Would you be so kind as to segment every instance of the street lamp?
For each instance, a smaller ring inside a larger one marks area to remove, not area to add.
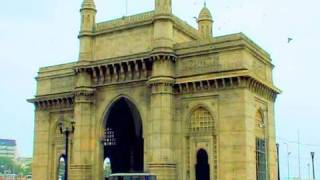
[[[276,143],[277,153],[277,166],[278,170],[277,168],[278,172],[278,180],[280,180],[280,167],[279,162],[280,164],[279,155],[279,143]]]
[[[290,180],[290,166],[289,157],[291,153],[290,151],[289,153],[289,144],[287,143],[283,143],[286,144],[287,148],[287,166],[288,180]]]
[[[69,155],[68,157],[69,152],[68,148],[69,140],[69,135],[73,134],[75,129],[75,121],[72,119],[64,118],[63,115],[61,115],[58,126],[59,124],[60,133],[64,135],[65,137],[65,180],[68,180],[68,161]]]
[[[313,152],[311,152],[312,163],[313,175],[313,180],[315,180],[315,174],[314,161],[314,157],[315,153]]]

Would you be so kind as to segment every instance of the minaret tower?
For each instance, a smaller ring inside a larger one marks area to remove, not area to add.
[[[72,150],[72,155],[70,159],[70,175],[69,179],[73,180],[88,179],[94,179],[95,164],[91,161],[95,152],[95,146],[93,139],[95,138],[92,132],[92,128],[95,121],[92,118],[93,114],[93,110],[94,105],[93,100],[95,89],[91,85],[91,78],[90,74],[85,71],[81,71],[76,73],[75,78],[75,85],[74,92],[75,96],[74,107],[74,114],[73,118],[76,123],[75,126],[75,131],[72,138],[73,143]],[[96,23],[95,25],[96,8],[93,0],[83,0],[80,12],[81,14],[81,27],[79,36],[80,44],[80,50],[78,66],[85,64],[93,60],[93,36],[95,29]]]
[[[201,37],[205,40],[213,39],[211,38],[213,37],[212,34],[213,21],[212,16],[210,10],[206,7],[206,3],[205,3],[203,8],[200,13],[198,19],[198,30],[201,35]]]
[[[83,0],[83,2],[80,10],[81,16],[81,27],[79,36],[80,44],[80,50],[79,61],[88,61],[92,60],[92,35],[95,30],[96,21],[95,23],[96,15],[96,7],[94,1],[95,0]]]
[[[165,52],[167,53],[172,52],[173,44],[173,24],[171,20],[172,14],[172,4],[171,0],[155,0],[155,11],[154,32],[154,42],[153,49],[154,53],[159,52]]]
[[[173,137],[175,129],[173,121],[174,113],[174,101],[173,86],[175,81],[174,72],[174,66],[176,58],[173,48],[173,41],[172,0],[155,0],[154,32],[153,39],[153,48],[151,56],[153,60],[153,66],[152,75],[149,80],[148,83],[151,92],[150,105],[152,130],[147,138],[150,138],[149,152],[151,153],[148,164],[150,172],[156,175],[158,180],[176,180],[176,164],[174,156],[174,150]]]

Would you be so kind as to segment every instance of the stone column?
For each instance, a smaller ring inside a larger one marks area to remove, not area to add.
[[[72,146],[70,148],[71,151],[70,156],[70,180],[83,180],[94,179],[92,171],[93,163],[94,148],[95,142],[93,133],[94,131],[93,105],[94,103],[94,89],[90,87],[91,85],[91,76],[86,72],[79,72],[76,77],[75,99],[74,110],[74,119],[76,123]]]
[[[151,172],[157,176],[157,180],[176,180],[176,163],[174,157],[173,144],[173,120],[174,114],[173,91],[174,79],[172,76],[172,67],[173,63],[171,59],[162,57],[164,58],[155,59],[154,64],[154,69],[153,76],[148,82],[151,89],[151,100],[150,104],[151,114],[151,123],[150,144],[151,162],[149,162],[149,168]]]

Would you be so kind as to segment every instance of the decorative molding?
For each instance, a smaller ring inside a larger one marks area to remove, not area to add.
[[[273,88],[271,88],[267,85],[256,79],[251,77],[246,77],[246,82],[247,86],[245,87],[249,88],[249,90],[265,98],[274,102],[276,99],[277,95],[281,93],[281,91],[277,89]]]
[[[156,77],[151,79],[150,79],[147,84],[151,89],[151,93],[154,94],[173,94],[174,79],[170,77]]]
[[[154,53],[150,55],[151,60],[155,61],[160,60],[168,60],[175,61],[177,60],[177,56],[173,53]]]
[[[74,70],[76,74],[82,72],[86,72],[90,74],[93,82],[94,86],[108,85],[111,84],[124,83],[142,80],[147,80],[151,76],[152,66],[152,60],[149,58],[138,58],[132,59],[122,61],[105,63],[92,65],[90,64],[86,65],[76,66]]]
[[[115,29],[120,27],[124,27],[132,25],[135,25],[143,22],[150,21],[152,22],[154,15],[155,14],[154,11],[151,11],[149,12],[138,14],[131,16],[125,16],[121,18],[109,21],[98,23],[96,28],[96,32],[107,31],[105,30]]]
[[[96,91],[92,88],[84,87],[79,87],[81,88],[78,87],[75,91],[75,93],[74,93],[76,97],[79,96],[93,96],[95,92]]]
[[[204,80],[192,81],[180,83],[176,83],[174,86],[174,91],[176,94],[193,93],[197,92],[204,91],[220,90],[230,88],[247,88],[251,91],[265,98],[274,102],[277,96],[280,92],[278,89],[269,86],[254,78],[250,76],[239,76],[235,77],[225,77],[214,79],[208,79]]]
[[[27,100],[29,103],[33,103],[34,104],[36,109],[39,110],[58,109],[64,108],[68,108],[73,107],[74,103],[74,94],[72,93],[66,93],[62,94],[56,94],[45,96],[36,96],[36,98]]]
[[[93,103],[94,101],[95,90],[94,88],[86,87],[77,87],[74,94],[75,94],[75,103]]]

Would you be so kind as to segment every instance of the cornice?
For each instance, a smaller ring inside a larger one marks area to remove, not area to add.
[[[68,92],[66,93],[61,93],[46,95],[40,96],[36,96],[36,97],[32,99],[28,99],[27,101],[34,104],[36,109],[42,110],[53,109],[62,108],[66,108],[73,107],[74,103],[74,93],[72,92]]]
[[[77,87],[74,92],[74,95],[77,96],[93,96],[95,93],[95,89],[90,87]]]
[[[173,86],[175,83],[175,79],[173,77],[165,76],[166,77],[162,76],[158,76],[160,77],[154,77],[150,78],[148,82],[147,81],[147,85],[151,86],[161,84],[169,86]]]
[[[150,59],[153,61],[162,60],[167,60],[176,61],[177,59],[177,57],[174,52],[154,52],[150,55]]]
[[[82,72],[89,73],[93,81],[93,86],[97,87],[104,85],[112,85],[122,83],[126,83],[140,81],[147,80],[151,74],[153,61],[149,54],[148,56],[142,56],[130,59],[131,58],[123,59],[114,59],[111,61],[105,61],[95,62],[89,63],[91,62],[80,63],[74,66],[74,70],[76,74]]]
[[[263,82],[259,80],[252,76],[243,74],[244,75],[236,75],[226,76],[228,75],[212,78],[205,78],[194,80],[185,80],[177,79],[174,88],[174,93],[179,94],[192,93],[204,91],[217,91],[226,89],[239,88],[247,88],[252,92],[261,96],[269,100],[275,102],[277,95],[281,93],[281,91],[272,85]]]

